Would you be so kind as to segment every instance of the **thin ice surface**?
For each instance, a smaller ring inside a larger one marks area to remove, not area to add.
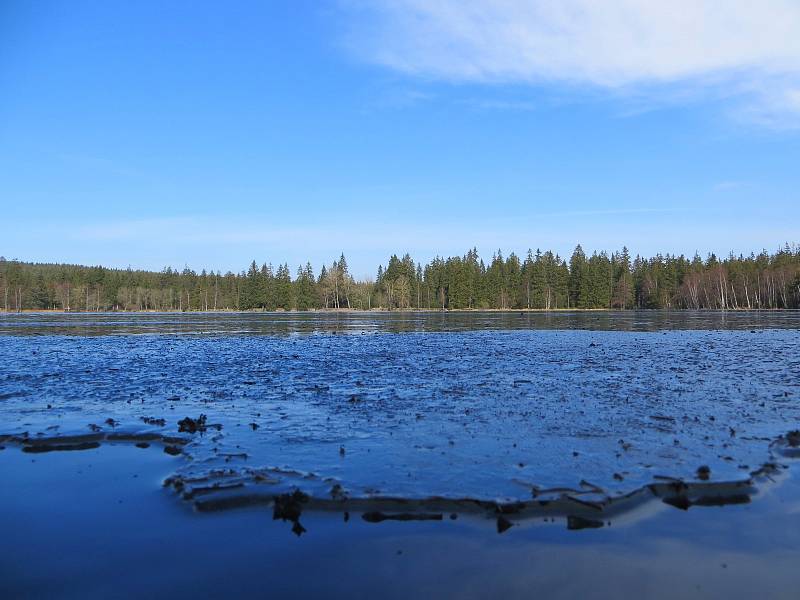
[[[166,419],[165,431],[177,432],[177,420],[206,413],[208,423],[222,426],[194,434],[181,475],[202,477],[213,469],[232,470],[243,477],[294,474],[290,482],[314,493],[326,493],[335,480],[352,496],[461,497],[488,499],[528,499],[534,487],[577,486],[582,479],[611,491],[632,490],[659,475],[693,478],[699,465],[709,465],[714,480],[742,478],[767,459],[769,440],[799,424],[800,338],[795,329],[746,329],[756,317],[736,317],[734,329],[679,329],[680,321],[668,321],[669,331],[644,331],[647,317],[621,321],[623,328],[635,331],[591,330],[493,329],[478,317],[475,331],[460,314],[450,326],[417,326],[407,333],[388,333],[385,318],[360,317],[363,328],[348,320],[304,320],[303,334],[280,331],[263,334],[273,316],[245,315],[236,334],[237,317],[230,315],[212,327],[202,317],[188,330],[180,317],[160,316],[167,331],[199,335],[129,335],[139,321],[125,316],[123,326],[76,320],[91,336],[63,326],[72,316],[59,316],[60,326],[33,327],[31,317],[5,322],[6,332],[27,334],[0,336],[0,433],[62,434],[86,431],[89,423],[108,429],[142,429],[142,418]],[[783,314],[778,321],[757,321],[772,327],[797,327],[798,316]],[[665,326],[660,314],[650,325]]]

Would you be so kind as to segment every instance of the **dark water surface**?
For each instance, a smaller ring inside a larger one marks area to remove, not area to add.
[[[15,335],[43,335],[49,333],[62,335],[181,334],[203,335],[214,334],[233,334],[274,335],[300,333],[412,332],[541,329],[571,330],[576,329],[630,331],[687,330],[795,329],[800,328],[800,311],[737,311],[733,312],[709,311],[531,311],[484,311],[445,312],[431,311],[392,312],[353,312],[237,313],[88,313],[0,314],[0,333]]]
[[[0,467],[6,480],[11,473],[14,488],[0,487],[0,522],[5,542],[0,559],[0,598],[129,598],[475,598],[688,598],[797,598],[800,576],[797,566],[800,544],[800,484],[793,478],[763,489],[754,503],[717,507],[693,507],[685,512],[660,503],[634,522],[612,519],[610,526],[569,531],[563,519],[521,520],[509,514],[514,526],[499,536],[492,516],[459,514],[457,520],[371,523],[353,513],[347,522],[338,514],[311,511],[301,517],[307,533],[297,538],[285,522],[272,520],[271,511],[259,507],[211,514],[193,513],[159,486],[180,460],[155,449],[110,446],[82,452],[55,452],[33,457],[11,448],[0,453]]]
[[[263,503],[308,540],[321,535],[324,546],[305,541],[303,556],[316,562],[335,549],[332,530],[347,510],[359,524],[336,530],[344,543],[387,549],[399,538],[423,557],[428,534],[441,551],[462,544],[477,550],[485,536],[510,529],[515,543],[496,548],[490,559],[513,562],[561,544],[559,534],[522,533],[522,522],[559,523],[558,531],[587,537],[607,549],[624,541],[611,529],[625,527],[633,545],[644,546],[664,506],[700,506],[714,517],[702,544],[718,543],[721,554],[738,551],[723,527],[737,527],[730,515],[749,514],[751,497],[769,496],[768,487],[784,479],[796,439],[778,437],[800,426],[800,312],[742,313],[681,312],[491,313],[428,313],[3,315],[0,320],[0,445],[8,446],[0,455],[0,508],[6,520],[83,491],[77,465],[89,457],[125,456],[120,464],[133,472],[157,460],[158,482],[111,478],[103,492],[121,501],[146,493],[157,531],[176,530],[196,544],[184,521],[166,517],[182,506],[210,510]],[[245,510],[237,520],[216,514],[212,531],[227,523],[234,532],[264,515]],[[794,551],[749,565],[766,573],[779,562],[800,558]],[[791,501],[792,484],[777,503],[759,502],[761,519]],[[507,588],[500,579],[485,589],[523,595],[530,579]],[[585,560],[590,548],[579,543],[562,560]],[[237,554],[254,544],[237,533],[231,538]],[[690,537],[672,543],[700,552],[703,545]],[[97,487],[114,472],[105,458],[91,459],[105,466]],[[278,562],[283,542],[262,549]],[[405,558],[375,565],[395,573]],[[50,499],[30,478],[58,490]],[[178,427],[179,420],[204,414],[205,420]],[[14,582],[12,561],[0,561]],[[164,476],[172,483],[169,492],[160,488]],[[712,509],[709,504],[748,505]],[[431,596],[442,591],[429,580]],[[462,589],[450,581],[453,596]],[[278,521],[287,536],[291,527]]]

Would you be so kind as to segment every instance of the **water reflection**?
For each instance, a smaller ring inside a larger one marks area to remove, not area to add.
[[[574,329],[631,331],[698,330],[800,329],[800,311],[596,311],[518,312],[480,311],[468,312],[375,312],[251,313],[84,313],[0,314],[0,335],[50,335],[57,334],[86,336],[132,334],[251,335],[283,335],[295,333],[333,333],[469,331],[474,330],[566,330]]]

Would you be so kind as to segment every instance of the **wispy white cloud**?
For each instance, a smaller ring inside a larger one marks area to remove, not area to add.
[[[384,109],[404,109],[416,107],[436,99],[435,94],[417,89],[389,85],[382,87],[375,96],[369,106]]]
[[[120,164],[114,160],[107,158],[82,154],[68,153],[57,154],[58,159],[72,166],[84,169],[99,172],[103,172],[112,175],[124,177],[134,177],[138,178],[146,176],[143,172],[135,168],[125,165]]]
[[[717,192],[722,192],[740,189],[746,185],[746,183],[742,181],[732,180],[722,181],[718,182],[713,185],[713,190]]]
[[[664,2],[649,0],[422,0],[373,0],[368,3],[349,1],[344,4],[353,16],[347,43],[361,59],[418,77],[456,82],[546,84],[555,83],[601,90],[662,104],[666,96],[675,101],[709,97],[734,101],[729,108],[736,116],[772,127],[800,127],[800,3],[795,0],[675,0]]]
[[[425,226],[407,219],[389,223],[363,221],[358,225],[339,218],[324,224],[278,223],[271,225],[268,220],[259,218],[246,220],[233,218],[189,216],[158,218],[105,220],[71,227],[66,230],[69,238],[74,241],[161,243],[168,241],[173,244],[270,245],[297,245],[298,240],[326,248],[338,248],[342,242],[361,248],[383,248],[388,240],[401,245],[410,242],[416,244],[426,240],[441,239],[443,232],[439,225]],[[674,208],[632,208],[554,211],[544,210],[525,213],[528,220],[560,219],[570,217],[632,216],[659,213],[679,213],[685,210]],[[463,237],[470,240],[476,234],[484,235],[487,223],[502,231],[513,229],[515,223],[519,224],[521,216],[508,221],[495,219],[478,226],[454,219],[447,228],[470,234]],[[457,234],[453,241],[460,240]],[[52,231],[46,227],[49,236]]]
[[[540,105],[534,102],[522,100],[507,100],[487,98],[470,98],[463,101],[463,104],[481,110],[493,110],[521,112],[528,111],[534,111],[540,108]]]
[[[12,220],[8,224],[1,254],[7,257],[47,262],[56,261],[123,267],[161,269],[165,264],[180,268],[189,260],[192,267],[226,271],[243,269],[250,261],[287,263],[293,268],[310,260],[316,269],[344,252],[354,274],[363,277],[373,274],[377,264],[395,253],[411,252],[416,260],[427,261],[435,255],[457,255],[476,245],[484,258],[500,247],[506,255],[511,250],[523,255],[528,248],[551,249],[567,257],[579,241],[588,250],[616,250],[624,243],[632,251],[646,255],[662,252],[749,252],[765,247],[772,248],[777,240],[797,241],[794,214],[753,210],[743,216],[716,205],[680,208],[626,207],[591,210],[559,210],[558,206],[497,217],[488,214],[478,222],[456,215],[445,224],[437,220],[427,221],[412,213],[403,219],[352,219],[352,215],[315,222],[303,222],[302,218],[289,222],[277,222],[265,216],[240,217],[203,215],[138,219],[116,218],[53,222]],[[710,232],[707,224],[713,221],[721,226]],[[665,229],[671,232],[668,240],[663,239]]]
[[[248,219],[200,217],[168,217],[160,218],[107,220],[77,227],[71,230],[70,237],[74,240],[153,242],[163,243],[167,241],[174,245],[204,244],[237,245],[266,245],[306,243],[311,240],[315,243],[329,243],[335,248],[337,238],[341,238],[341,224],[335,222],[328,225],[307,225],[280,223],[271,224],[265,219]],[[364,245],[382,241],[380,236],[366,233],[359,239]]]

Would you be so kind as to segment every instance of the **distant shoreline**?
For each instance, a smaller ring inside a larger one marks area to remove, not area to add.
[[[441,310],[539,312],[574,310],[699,309],[721,310],[800,309],[800,246],[786,244],[771,254],[766,251],[724,258],[661,254],[651,258],[631,254],[624,246],[620,252],[595,252],[588,256],[579,244],[568,260],[552,252],[529,251],[523,258],[513,253],[504,258],[499,249],[488,262],[481,259],[475,247],[463,256],[437,257],[425,264],[414,261],[409,254],[391,256],[386,264],[379,264],[375,278],[354,279],[343,254],[316,272],[309,262],[298,268],[293,278],[288,264],[251,263],[247,269],[237,272],[178,270],[167,267],[160,272],[0,259],[0,305],[4,310],[63,311],[72,308],[89,312],[113,311],[134,312],[187,312],[269,311],[437,311]]]
[[[735,312],[739,313],[754,312],[792,312],[800,309],[772,308],[730,308],[726,309],[710,308],[691,309],[685,308],[635,308],[631,309],[607,308],[554,308],[550,309],[530,308],[519,308],[497,309],[493,308],[471,309],[458,308],[448,309],[405,308],[388,310],[384,308],[363,309],[345,308],[328,308],[303,310],[239,310],[231,309],[207,310],[113,310],[97,311],[46,309],[0,310],[0,315],[29,314],[66,314],[79,315],[102,314],[202,314],[206,315],[223,314],[291,314],[295,315],[308,314],[410,314],[465,313],[505,313],[520,314],[533,313],[537,314],[558,313],[630,313],[645,312],[649,313],[660,312]]]

